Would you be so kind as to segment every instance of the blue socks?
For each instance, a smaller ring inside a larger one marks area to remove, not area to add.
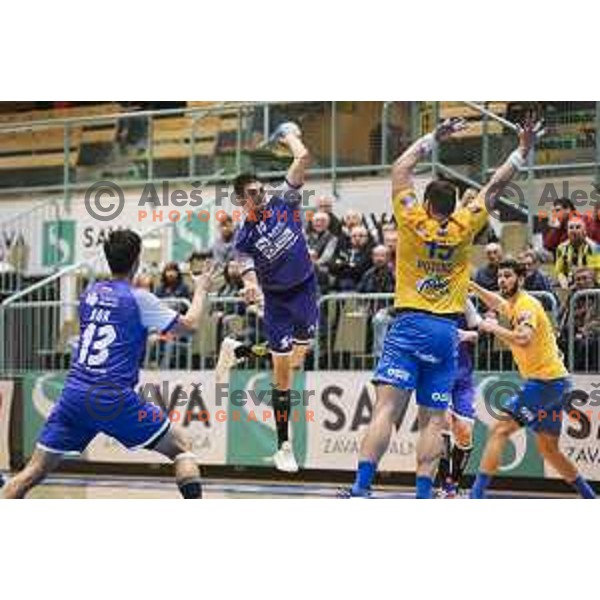
[[[364,493],[370,490],[376,471],[376,463],[374,462],[364,460],[359,462],[355,482],[352,487],[352,495],[364,495]]]
[[[596,499],[596,495],[594,491],[585,479],[579,474],[572,485],[577,491],[583,499]]]
[[[423,476],[417,476],[416,481],[416,499],[432,499],[433,495],[433,481],[431,478]]]
[[[478,473],[475,480],[470,493],[470,499],[481,499],[485,498],[486,489],[489,485],[491,481],[491,476],[482,473]]]

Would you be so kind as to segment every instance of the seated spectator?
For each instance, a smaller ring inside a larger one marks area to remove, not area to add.
[[[561,198],[554,201],[552,213],[547,220],[546,229],[543,234],[543,247],[554,255],[559,245],[567,240],[567,229],[570,212],[574,210],[574,204],[567,198]]]
[[[502,258],[503,253],[500,244],[494,242],[486,245],[485,252],[487,259],[487,265],[481,267],[477,270],[474,278],[475,282],[486,289],[493,291],[499,291],[497,279],[498,271],[498,266]]]
[[[572,297],[575,293],[598,289],[595,279],[595,272],[587,267],[580,267],[575,270],[573,287],[565,303],[560,320],[560,346],[565,355],[569,356],[569,341],[571,318],[573,321],[575,369],[588,371],[592,370],[596,372],[600,367],[598,363],[598,348],[600,341],[600,296],[593,294],[578,296],[573,305]]]
[[[342,234],[342,222],[333,212],[333,198],[328,196],[322,196],[317,199],[316,206],[316,213],[326,213],[329,217],[328,230],[337,238]],[[312,219],[308,221],[306,229],[307,234],[313,231]]]
[[[218,229],[218,234],[217,238],[212,245],[210,249],[213,260],[218,268],[225,268],[226,264],[234,258],[234,242],[235,228],[233,218],[228,214],[219,220]]]
[[[160,367],[165,369],[180,368],[187,364],[189,353],[190,336],[182,336],[176,339],[168,332],[160,336],[160,341],[157,348],[157,360]],[[191,300],[191,294],[188,286],[184,283],[182,274],[178,264],[174,261],[165,265],[161,274],[161,282],[155,293],[157,297],[167,299],[180,299]],[[169,302],[169,307],[181,313],[187,312],[190,302],[180,302],[176,301]]]
[[[330,286],[330,277],[328,268],[325,267],[320,264],[319,265],[317,252],[314,250],[309,250],[309,254],[314,266],[315,274],[317,279],[317,283],[318,289],[320,295],[325,295],[329,292]]]
[[[389,262],[389,251],[385,246],[381,245],[374,248],[372,252],[373,266],[363,275],[357,290],[362,293],[393,293],[395,286],[394,271]],[[383,300],[377,300],[369,304],[369,312],[372,316],[372,353],[377,360],[381,357],[385,338],[389,327],[393,319],[393,306],[390,302]]]
[[[160,298],[178,298],[191,299],[191,294],[188,286],[184,283],[182,274],[178,264],[175,262],[170,262],[165,265],[161,275],[161,282],[155,294]],[[186,307],[183,302],[178,308],[179,312],[185,311]]]
[[[593,208],[591,212],[586,212],[585,216],[586,228],[586,232],[589,238],[591,238],[596,244],[600,244],[600,203],[596,203]],[[600,193],[600,190],[597,191]]]
[[[549,277],[540,270],[540,263],[537,255],[535,251],[531,249],[527,249],[518,256],[519,262],[524,265],[526,272],[524,283],[524,289],[528,291],[543,291],[552,292],[553,285]]]
[[[362,226],[356,226],[351,230],[350,241],[350,247],[346,250],[339,251],[331,266],[330,271],[336,278],[336,288],[340,291],[351,291],[356,290],[358,284],[363,275],[371,266],[371,260],[369,244],[369,237],[366,228]]]
[[[372,260],[373,266],[364,273],[358,284],[357,291],[361,293],[392,293],[395,288],[394,272],[389,265],[389,254],[387,248],[382,245],[378,245],[372,251]]]
[[[189,270],[191,274],[198,274],[202,272],[204,265],[206,261],[207,257],[206,253],[195,251],[189,255],[188,262]]]
[[[388,263],[394,275],[396,271],[396,257],[398,234],[395,224],[391,223],[386,223],[382,228],[383,243],[388,251]]]
[[[597,244],[587,237],[585,223],[581,217],[577,216],[571,216],[568,221],[567,230],[567,239],[559,245],[556,251],[556,256],[555,269],[559,285],[564,289],[568,289],[573,283],[573,278],[575,270],[579,267],[586,266],[594,270],[597,278],[598,269],[600,268],[600,249]]]
[[[351,209],[347,211],[342,220],[342,230],[338,240],[338,251],[345,252],[349,250],[351,246],[351,233],[354,228],[362,225],[362,215],[356,210]]]
[[[238,296],[244,287],[244,283],[241,274],[241,269],[239,264],[236,260],[231,260],[224,266],[224,282],[218,291],[218,295],[225,297]]]
[[[338,242],[337,237],[329,231],[330,217],[327,213],[321,212],[317,212],[311,220],[312,230],[307,233],[307,241],[309,250],[314,250],[317,256],[317,260],[316,264],[328,268],[335,254]]]

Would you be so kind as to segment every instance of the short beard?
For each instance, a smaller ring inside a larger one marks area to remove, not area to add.
[[[520,288],[518,281],[511,290],[504,292],[506,291],[501,291],[501,295],[505,298],[509,299],[515,296],[518,292]]]

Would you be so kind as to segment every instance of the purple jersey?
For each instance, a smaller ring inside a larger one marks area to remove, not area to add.
[[[299,285],[308,280],[314,272],[303,230],[303,222],[301,216],[300,193],[292,193],[293,188],[286,181],[282,195],[272,197],[255,218],[246,217],[236,234],[234,244],[242,265],[242,272],[255,268],[260,286],[266,291],[282,291]]]
[[[89,286],[80,297],[80,336],[65,388],[76,391],[85,391],[102,379],[126,388],[133,388],[138,380],[140,364],[145,350],[148,331],[153,330],[164,332],[171,328],[178,318],[177,313],[161,304],[158,298],[145,290],[134,288],[127,281],[115,280],[104,282],[98,282]]]

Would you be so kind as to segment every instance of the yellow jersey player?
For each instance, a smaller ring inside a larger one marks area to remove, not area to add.
[[[495,198],[519,167],[523,165],[539,131],[539,125],[527,124],[520,132],[520,145],[496,172],[487,186],[466,206],[456,209],[457,188],[448,181],[434,180],[427,185],[422,203],[417,200],[411,177],[417,164],[438,142],[465,128],[465,122],[460,119],[449,119],[437,127],[435,131],[419,139],[394,163],[392,171],[392,202],[398,229],[395,305],[396,315],[387,335],[382,355],[374,376],[377,393],[373,417],[361,446],[356,480],[350,491],[350,497],[369,495],[378,463],[388,446],[393,427],[414,390],[419,408],[419,439],[417,445],[417,498],[432,498],[433,476],[443,449],[443,433],[456,372],[458,322],[464,311],[469,285],[470,253],[474,237],[487,222],[487,211],[493,207]]]
[[[569,377],[556,342],[553,327],[540,302],[522,289],[525,273],[523,268],[516,260],[506,260],[499,264],[498,283],[501,294],[488,291],[472,282],[472,289],[485,303],[489,308],[507,317],[511,326],[510,330],[502,326],[495,320],[487,318],[479,326],[480,330],[493,334],[509,346],[521,376],[525,381],[520,393],[503,405],[502,409],[510,418],[497,421],[492,428],[481,461],[480,468],[471,492],[471,498],[481,499],[485,497],[486,490],[499,465],[503,449],[509,437],[521,427],[528,427],[535,433],[540,454],[585,499],[595,499],[594,491],[578,472],[576,466],[560,451],[559,444],[563,412],[567,407],[568,395],[571,387]]]

